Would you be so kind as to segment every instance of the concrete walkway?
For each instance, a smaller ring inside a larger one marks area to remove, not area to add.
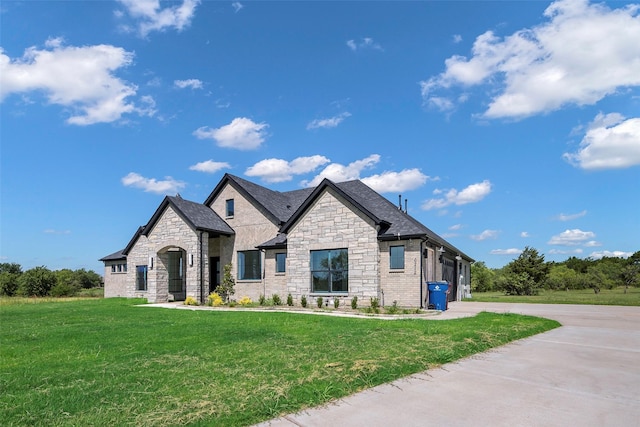
[[[640,426],[640,307],[482,303],[460,302],[450,304],[450,309],[435,318],[447,319],[474,315],[481,311],[507,312],[539,316],[559,320],[563,327],[529,338],[453,363],[364,391],[322,407],[311,409],[260,424],[261,427],[362,426],[634,426]]]

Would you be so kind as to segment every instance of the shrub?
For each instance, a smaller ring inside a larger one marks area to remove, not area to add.
[[[316,301],[317,303],[318,308],[322,308],[323,304],[323,299],[322,297],[318,297]]]
[[[356,308],[357,310],[358,302],[358,298],[359,297],[355,296],[351,299],[351,308],[355,310]]]
[[[17,293],[19,283],[18,280],[20,273],[4,272],[0,272],[0,295],[5,296],[13,296]]]
[[[231,273],[232,269],[232,264],[231,263],[224,265],[224,271],[223,276],[222,283],[217,286],[215,290],[222,298],[224,302],[228,302],[230,297],[235,294],[235,281]]]
[[[386,313],[389,314],[396,314],[401,310],[398,308],[397,301],[393,301],[393,303],[391,307],[389,307],[385,308]]]
[[[207,304],[214,307],[221,306],[223,303],[223,299],[218,293],[214,292],[209,295],[207,300],[208,300]]]
[[[280,296],[277,294],[273,294],[272,297],[273,304],[274,306],[278,306],[282,304],[282,302]]]
[[[261,294],[259,298],[259,305],[262,306],[266,305],[266,300],[265,296]]]
[[[39,266],[26,271],[18,278],[18,288],[17,293],[22,296],[44,296],[48,295],[51,289],[56,283],[56,278],[55,274],[44,266]]]
[[[301,300],[301,304],[303,308],[306,308],[307,306],[307,299],[305,295],[302,295]]]
[[[243,296],[238,302],[241,306],[245,306],[249,305],[253,303],[251,299],[247,296]]]
[[[57,283],[51,288],[50,295],[54,297],[67,297],[74,296],[78,293],[79,289],[71,284],[64,282]]]
[[[371,297],[370,300],[370,305],[371,307],[374,311],[380,308],[379,299],[376,297]]]
[[[340,299],[336,298],[334,298],[333,305],[334,303],[334,308],[337,309],[339,308],[340,303]]]
[[[293,298],[291,294],[289,293],[287,297],[287,304],[288,306],[292,306],[294,305],[293,302]]]
[[[197,300],[193,297],[191,296],[187,296],[184,302],[184,305],[194,306],[198,306],[199,304]]]

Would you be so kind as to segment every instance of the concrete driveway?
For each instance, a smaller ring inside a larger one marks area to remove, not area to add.
[[[364,391],[322,407],[311,409],[264,423],[259,426],[287,427],[334,426],[572,426],[640,426],[640,307],[521,304],[459,302],[450,304],[450,309],[436,318],[443,319],[470,316],[482,311],[505,312],[533,315],[558,320],[563,326],[549,332],[515,342],[469,358]]]

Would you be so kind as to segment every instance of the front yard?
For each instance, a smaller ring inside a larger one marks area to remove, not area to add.
[[[319,404],[512,341],[557,327],[557,322],[527,316],[481,313],[478,317],[436,322],[425,320],[387,320],[331,317],[275,312],[152,309],[136,307],[142,300],[99,299],[59,302],[0,304],[0,419],[8,425],[248,425]]]

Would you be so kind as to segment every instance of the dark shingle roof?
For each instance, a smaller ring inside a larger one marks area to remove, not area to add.
[[[127,256],[123,254],[124,249],[119,251],[117,251],[98,260],[101,261],[108,261],[125,260]]]
[[[186,200],[178,196],[173,197],[167,196],[168,203],[172,205],[176,210],[190,226],[196,230],[208,231],[217,234],[229,235],[234,234],[233,229],[220,217],[211,209],[207,206],[202,204]]]

